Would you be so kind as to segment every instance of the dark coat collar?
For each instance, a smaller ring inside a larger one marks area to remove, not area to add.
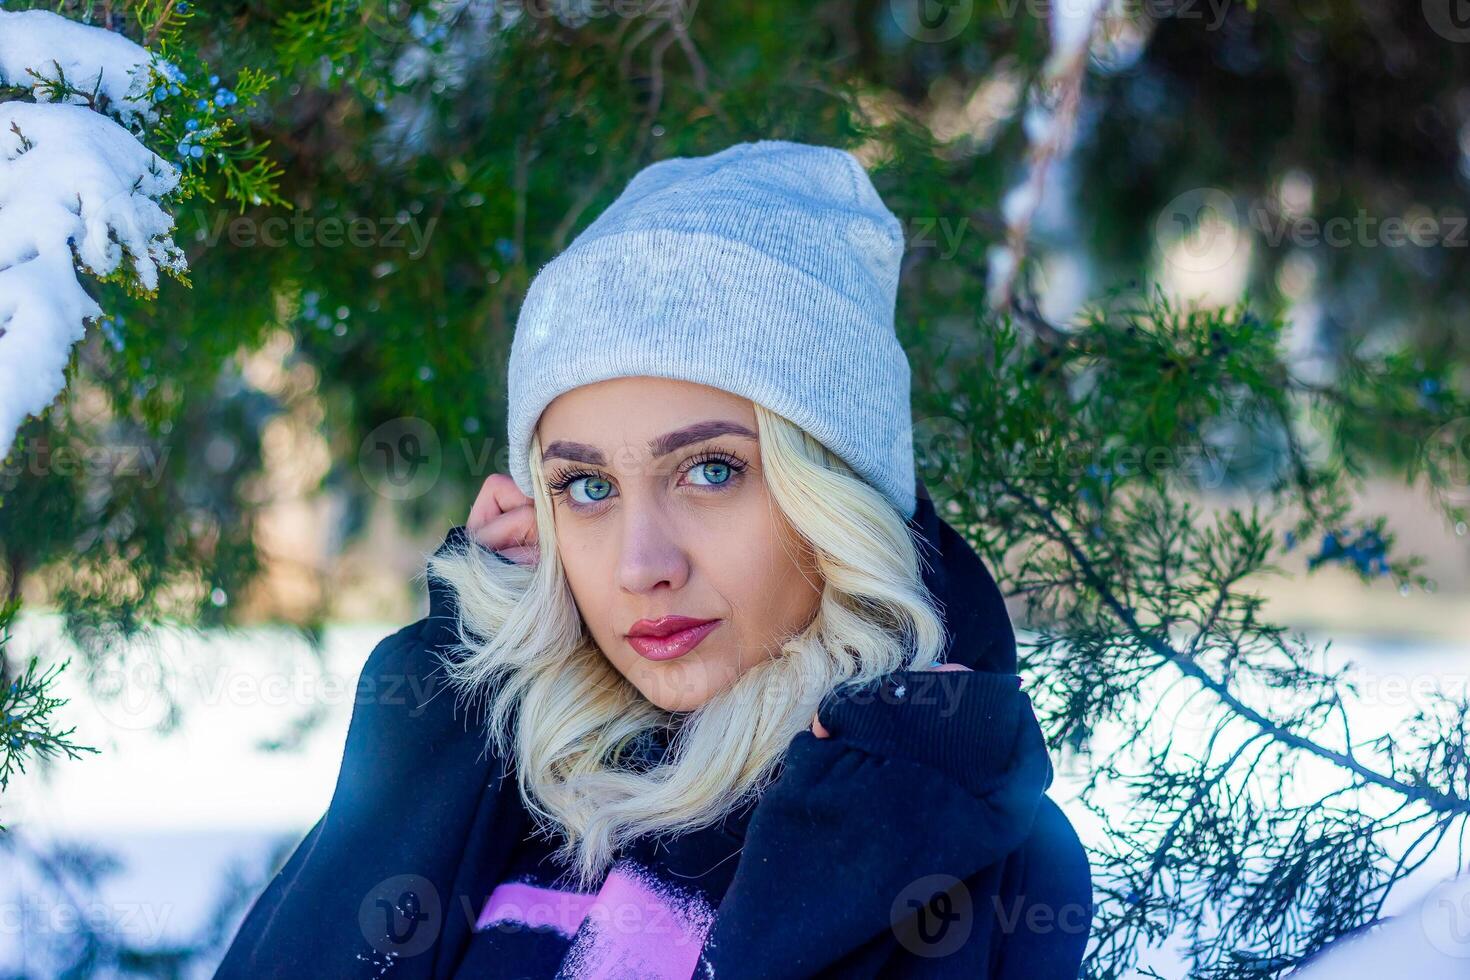
[[[1001,592],[986,566],[965,539],[939,516],[927,490],[921,482],[916,481],[918,506],[908,525],[918,541],[925,584],[941,608],[948,636],[944,660],[980,670],[1013,673],[1017,667],[1017,651],[1014,631]]]

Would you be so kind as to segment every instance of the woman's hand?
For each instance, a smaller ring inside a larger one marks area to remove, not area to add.
[[[937,672],[946,671],[969,671],[972,669],[961,664],[945,663],[925,668],[917,668],[924,670],[933,670]],[[818,721],[818,715],[814,713],[811,731],[817,738],[821,739],[830,737],[830,732]]]
[[[539,549],[534,502],[520,490],[509,475],[495,472],[486,479],[466,521],[466,530],[476,542],[519,564],[534,565],[539,561]]]

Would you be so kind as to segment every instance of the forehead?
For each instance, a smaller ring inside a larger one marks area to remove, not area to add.
[[[748,399],[711,386],[674,379],[637,376],[611,379],[577,387],[555,398],[542,414],[536,430],[544,447],[554,440],[574,440],[595,445],[631,447],[642,453],[656,437],[695,423],[714,421],[733,421],[754,432],[756,427],[754,406]]]

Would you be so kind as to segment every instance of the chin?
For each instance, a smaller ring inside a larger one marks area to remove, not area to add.
[[[684,682],[673,672],[666,677],[650,677],[646,675],[637,679],[635,685],[645,699],[664,711],[681,713],[693,711],[708,701],[712,693],[702,684],[691,685]]]
[[[614,661],[614,665],[645,699],[664,711],[673,712],[690,712],[700,707],[735,683],[743,672],[738,657],[723,649],[704,651],[699,647],[684,656],[670,661],[648,661],[629,648],[620,655],[622,662]]]

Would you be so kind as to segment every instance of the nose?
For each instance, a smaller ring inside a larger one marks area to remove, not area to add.
[[[626,498],[621,511],[624,521],[617,569],[618,585],[623,591],[633,594],[649,593],[661,587],[676,590],[683,587],[687,580],[690,568],[687,554],[677,529],[671,525],[667,514],[653,502],[645,500],[640,502]]]

